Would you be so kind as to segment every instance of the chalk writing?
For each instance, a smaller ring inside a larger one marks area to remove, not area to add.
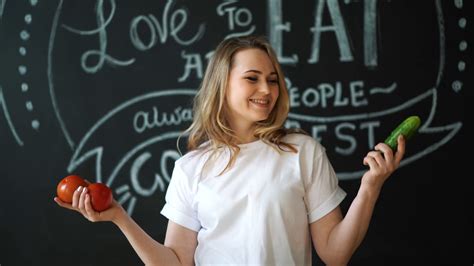
[[[166,219],[160,213],[176,161],[187,152],[187,135],[180,135],[192,122],[193,99],[206,73],[206,67],[218,43],[225,38],[250,34],[267,35],[282,66],[289,96],[290,110],[284,127],[301,128],[323,145],[341,184],[356,190],[361,177],[368,169],[362,162],[365,155],[384,139],[407,115],[419,115],[422,123],[414,140],[407,142],[406,154],[392,180],[397,186],[415,181],[422,185],[444,180],[452,165],[466,167],[454,159],[466,141],[465,107],[469,105],[470,63],[472,16],[468,1],[352,0],[275,0],[259,1],[225,0],[194,1],[190,0],[142,1],[99,0],[86,1],[0,0],[0,178],[5,189],[1,197],[2,204],[14,203],[29,208],[1,207],[2,211],[14,218],[1,221],[0,232],[3,242],[21,245],[0,250],[1,265],[35,262],[52,266],[66,259],[68,246],[59,254],[44,251],[61,249],[60,243],[70,237],[80,239],[87,226],[82,217],[57,207],[52,200],[56,185],[62,175],[80,174],[92,182],[102,182],[112,189],[114,198],[140,225],[160,238],[165,235]],[[112,264],[137,264],[139,260],[125,245],[113,243],[105,251],[127,255],[113,257]],[[395,195],[396,200],[403,197],[405,205],[412,203],[414,189],[404,186],[409,193]],[[97,232],[106,234],[105,238],[117,240],[117,232],[98,228]],[[72,241],[73,248],[88,249],[90,242]],[[40,218],[30,230],[23,226],[28,218]],[[75,265],[88,261],[85,257],[68,264]],[[25,193],[18,197],[17,189],[23,189]],[[3,251],[12,253],[3,258]]]
[[[177,138],[192,120],[191,100],[204,74],[205,67],[213,52],[217,39],[263,32],[268,36],[285,71],[291,109],[285,127],[302,127],[314,138],[325,144],[327,151],[333,156],[338,177],[342,180],[358,179],[366,169],[359,161],[348,160],[370,150],[386,135],[384,129],[391,127],[388,122],[406,114],[420,113],[423,123],[418,133],[432,136],[430,140],[411,150],[401,164],[406,165],[436,150],[455,136],[462,126],[462,122],[448,122],[438,126],[434,123],[438,105],[439,88],[445,73],[446,54],[444,17],[440,0],[435,0],[430,15],[436,24],[425,39],[438,40],[430,55],[438,65],[418,66],[434,73],[422,78],[424,83],[419,83],[402,68],[409,68],[409,52],[396,50],[391,44],[396,36],[402,44],[405,32],[379,34],[387,22],[381,15],[395,7],[394,1],[365,0],[361,1],[320,0],[302,8],[287,0],[272,0],[256,3],[233,0],[214,1],[198,8],[194,2],[180,2],[173,0],[153,4],[143,3],[137,8],[116,0],[96,0],[91,7],[81,4],[74,7],[74,12],[91,15],[77,20],[69,19],[71,3],[58,0],[47,45],[46,75],[52,109],[62,132],[72,152],[66,170],[72,173],[92,166],[96,181],[105,183],[113,188],[119,202],[132,214],[144,199],[163,194],[170,180],[173,162],[180,157],[174,146]],[[8,92],[8,106],[4,92],[0,86],[0,112],[18,146],[24,145],[14,126],[11,109],[19,102],[25,112],[39,111],[42,106],[30,98],[12,102]],[[38,74],[31,71],[30,56],[34,55],[29,45],[15,47],[16,56],[23,59],[13,66],[16,74],[26,78]],[[22,42],[42,39],[33,32],[21,27],[13,36]],[[22,79],[19,83],[23,97],[41,86]],[[22,13],[23,26],[45,19],[29,12]],[[87,104],[98,108],[85,110],[80,123],[72,120],[71,111],[88,109],[82,107]],[[461,92],[463,84],[458,77],[448,83],[449,92]],[[467,62],[455,59],[457,72],[467,71]],[[461,53],[467,50],[468,42],[460,39],[455,46]],[[5,20],[6,0],[0,0],[0,19]],[[64,64],[63,57],[66,44],[71,64]],[[460,18],[454,26],[464,29],[468,22]],[[116,88],[120,88],[116,96],[104,94]],[[409,34],[424,34],[415,27]],[[32,128],[39,128],[39,121],[32,120]],[[184,89],[175,88],[185,81]],[[69,131],[69,127],[74,128],[74,138]],[[69,99],[69,95],[82,96]]]
[[[315,18],[314,26],[310,28],[310,31],[314,33],[313,37],[312,52],[308,61],[310,63],[316,63],[319,61],[319,57],[321,42],[321,33],[326,32],[334,32],[337,39],[340,52],[340,61],[352,61],[353,57],[352,53],[350,49],[348,36],[345,27],[343,18],[340,9],[339,5],[337,0],[321,0],[323,1],[318,1]],[[323,16],[323,11],[326,4],[327,4],[332,23],[331,25],[322,26]]]
[[[114,15],[116,7],[115,0],[109,0],[111,7],[110,13],[107,19],[104,18],[104,0],[98,0],[95,10],[96,10],[97,22],[97,28],[89,31],[75,29],[64,24],[63,27],[72,32],[81,35],[92,35],[99,34],[99,42],[100,50],[89,50],[84,53],[81,58],[81,65],[84,71],[88,73],[95,73],[100,70],[105,62],[113,66],[126,66],[131,64],[136,60],[133,58],[126,60],[120,60],[115,58],[107,53],[107,33],[106,28],[111,21]],[[88,59],[93,56],[98,56],[97,64],[90,66],[87,63]]]
[[[374,120],[366,122],[363,120],[379,118],[380,119],[385,116],[396,115],[404,110],[413,110],[406,113],[414,113],[413,109],[423,101],[428,101],[432,106],[427,105],[429,108],[429,114],[425,121],[419,129],[419,134],[427,134],[442,133],[441,139],[413,155],[407,157],[402,163],[404,165],[422,157],[435,150],[446,143],[459,131],[462,126],[462,122],[456,122],[449,125],[438,127],[431,126],[431,124],[436,112],[437,96],[437,90],[433,88],[413,98],[406,102],[394,107],[370,113],[364,113],[336,116],[312,116],[290,113],[289,118],[294,121],[286,125],[291,126],[297,125],[301,126],[305,123],[309,122],[313,124],[312,131],[313,137],[323,142],[322,136],[324,132],[328,131],[329,125],[334,125],[333,133],[336,134],[337,139],[345,142],[345,146],[339,146],[336,142],[335,152],[342,155],[349,155],[354,153],[357,142],[354,135],[360,136],[360,132],[357,134],[353,134],[356,129],[367,133],[368,141],[368,145],[367,149],[372,149],[374,144],[374,133],[376,129],[380,127],[381,120]],[[364,170],[351,172],[338,172],[338,177],[343,180],[360,177]],[[353,124],[358,121],[364,121],[358,125]],[[364,139],[359,136],[359,140]],[[317,125],[320,123],[324,125]]]
[[[88,143],[108,123],[113,123],[111,119],[116,119],[121,115],[125,114],[126,110],[138,106],[151,99],[169,98],[179,96],[191,96],[195,94],[195,90],[183,89],[167,90],[154,92],[136,97],[125,102],[116,107],[99,120],[85,135],[80,142],[71,159],[68,169],[69,172],[73,172],[78,167],[90,159],[94,159],[96,171],[96,181],[103,182],[112,187],[116,178],[126,164],[131,160],[133,160],[130,170],[130,186],[120,186],[120,192],[124,193],[119,201],[124,202],[128,202],[128,209],[131,213],[138,199],[131,195],[135,193],[139,196],[144,197],[149,196],[159,189],[163,191],[165,187],[165,182],[169,182],[170,175],[163,162],[160,163],[160,170],[161,174],[153,174],[154,180],[150,187],[144,187],[140,181],[140,177],[148,174],[139,172],[145,163],[155,156],[151,151],[143,151],[151,146],[163,141],[174,140],[178,137],[181,131],[166,131],[143,141],[139,139],[139,143],[131,146],[131,149],[126,152],[124,156],[120,158],[109,175],[104,180],[103,166],[103,157],[106,152],[106,146]],[[135,112],[133,127],[137,133],[142,133],[147,129],[155,128],[158,129],[164,126],[178,125],[192,119],[190,109],[184,109],[179,106],[175,107],[172,114],[164,112],[160,115],[159,109],[155,106],[151,108],[153,116],[149,116],[148,112],[141,111]],[[160,159],[166,161],[172,159],[176,160],[179,156],[176,151],[166,151]],[[128,191],[131,185],[132,192]],[[135,158],[136,154],[140,154]]]
[[[363,89],[365,85],[363,81],[357,80],[359,81],[351,81],[348,85],[349,89],[343,89],[343,86],[341,82],[335,82],[335,84],[326,83],[322,83],[314,87],[316,88],[311,87],[304,89],[302,93],[298,87],[289,87],[290,103],[292,107],[298,107],[302,106],[309,107],[319,107],[323,108],[346,107],[348,106],[357,107],[368,105],[368,100]],[[350,95],[344,95],[344,92],[348,93]]]
[[[283,31],[287,32],[291,31],[291,22],[283,22],[282,5],[282,0],[267,0],[268,10],[269,15],[268,17],[269,31],[268,29],[269,40],[275,50],[278,57],[280,63],[285,64],[294,64],[298,63],[298,58],[297,54],[293,54],[289,57],[283,55]]]
[[[253,21],[252,15],[251,11],[247,8],[232,6],[233,4],[238,2],[238,0],[225,0],[224,2],[217,6],[217,15],[227,17],[227,24],[229,31],[234,32],[227,35],[225,38],[237,37],[247,35],[254,33],[255,29],[256,29],[255,25],[250,25]],[[248,29],[244,31],[240,32],[235,32],[237,27],[243,28],[248,27]]]
[[[392,93],[396,88],[397,87],[397,83],[395,82],[389,86],[384,88],[385,87],[375,87],[369,90],[369,94],[380,94],[378,93],[388,94]]]
[[[180,83],[185,81],[191,77],[191,73],[193,72],[195,73],[194,77],[199,79],[203,77],[203,70],[205,66],[203,65],[204,63],[203,56],[197,53],[191,53],[187,54],[184,50],[181,53],[182,58],[185,59],[184,68],[184,72],[181,77],[178,78],[178,82],[180,82]],[[204,56],[206,60],[205,62],[207,63],[211,57],[214,51],[210,51]]]
[[[313,64],[318,64],[321,47],[322,33],[334,33],[340,53],[339,61],[344,62],[354,61],[353,53],[351,49],[349,36],[339,4],[339,0],[322,0],[317,2],[314,19],[314,25],[309,30],[313,33],[313,41],[311,47],[311,52],[307,62]],[[281,63],[292,65],[299,63],[299,58],[297,54],[293,54],[289,57],[283,55],[283,32],[291,32],[291,22],[284,22],[282,11],[282,0],[267,0],[268,9],[270,14],[268,18],[269,26],[269,32],[268,30],[269,39],[273,46]],[[363,26],[364,54],[364,64],[368,67],[372,68],[378,66],[377,29],[377,0],[364,0],[364,22]],[[323,25],[323,13],[327,6],[329,13],[331,24]]]
[[[314,138],[324,141],[327,136],[335,136],[334,146],[330,150],[341,156],[350,156],[362,149],[371,149],[380,138],[380,131],[387,116],[392,116],[410,109],[431,98],[431,109],[428,101],[427,108],[432,113],[436,103],[436,87],[429,89],[401,102],[390,104],[381,109],[371,110],[372,97],[380,97],[395,93],[400,87],[397,81],[389,81],[380,86],[367,85],[374,83],[363,79],[355,79],[342,81],[331,79],[314,83],[304,82],[304,85],[291,84],[292,75],[288,74],[287,80],[292,110],[286,125],[307,128]],[[283,50],[285,37],[292,33],[292,22],[284,20],[283,8],[284,0],[267,1],[268,20],[268,35],[282,64],[296,65],[301,64],[317,65],[320,61],[321,43],[325,36],[333,35],[339,56],[338,62],[354,62],[356,58],[351,42],[351,31],[345,20],[345,15],[338,1],[334,0],[317,1],[314,6],[312,25],[308,30],[312,35],[306,62],[300,62],[298,54]],[[133,16],[130,22],[130,38],[134,47],[140,51],[149,51],[159,43],[164,44],[171,38],[179,45],[191,46],[204,36],[204,23],[202,23],[192,37],[184,41],[176,35],[188,22],[188,12],[183,8],[174,8],[174,0],[166,2],[159,20],[155,14]],[[165,111],[158,106],[154,106],[136,111],[133,116],[132,125],[135,132],[141,135],[150,130],[164,130],[170,126],[179,126],[184,122],[190,122],[192,118],[190,109],[184,105],[175,105],[174,109]],[[362,48],[363,53],[362,64],[370,70],[378,68],[378,10],[379,0],[365,0],[361,2],[347,2],[346,5],[362,5],[362,34],[360,38],[363,42]],[[244,35],[255,31],[252,9],[242,6],[238,0],[227,0],[216,4],[216,17],[224,19],[226,28],[229,32],[224,37]],[[204,57],[199,53],[181,49],[180,53],[183,64],[183,72],[176,77],[177,82],[186,82],[191,76],[202,79],[205,62]],[[110,12],[104,15],[102,2],[98,2],[96,13],[99,27],[88,34],[105,33],[114,16],[115,3],[111,2]],[[436,85],[444,70],[444,31],[440,4],[436,1],[440,46],[440,60]],[[321,110],[342,111],[343,115],[313,115],[307,111],[315,108]],[[147,189],[158,190],[165,184],[162,174],[154,174],[154,183]],[[136,160],[135,166],[139,169],[152,157],[152,153],[143,152]],[[360,171],[342,172],[341,178],[356,178]],[[136,183],[130,187],[135,191],[141,191]],[[446,127],[454,132],[458,127]],[[206,53],[207,59],[213,51]],[[135,171],[133,175],[138,176],[139,171]],[[82,32],[68,29],[76,33]],[[146,30],[139,31],[139,27]],[[97,178],[102,178],[100,173]]]
[[[181,55],[184,60],[185,58],[185,61],[184,72],[182,76],[178,78],[178,82],[182,82],[188,79],[190,75],[193,70],[196,72],[196,77],[198,78],[202,78],[203,74],[203,64],[200,55],[196,53],[190,54],[186,54],[186,52],[182,51]]]
[[[371,67],[375,67],[378,65],[377,50],[377,41],[375,37],[377,30],[377,14],[376,9],[378,0],[364,0],[364,62],[366,66]]]
[[[188,13],[182,8],[175,10],[171,13],[171,18],[169,14],[174,2],[173,0],[168,0],[162,15],[161,22],[152,14],[147,16],[141,15],[136,17],[131,21],[130,30],[130,37],[134,46],[140,50],[147,50],[155,46],[158,36],[161,43],[165,43],[170,35],[175,41],[175,42],[181,45],[190,45],[201,39],[205,31],[205,25],[201,23],[195,35],[187,40],[183,40],[178,34],[182,31],[187,23]],[[148,44],[144,44],[138,33],[138,27],[140,22],[144,22],[147,27],[150,35]]]
[[[134,117],[133,126],[136,132],[141,133],[147,129],[151,129],[157,127],[167,126],[174,125],[180,125],[184,122],[188,122],[192,121],[192,110],[188,108],[183,109],[181,106],[176,107],[173,113],[159,112],[157,107],[153,106],[151,116],[148,112],[142,111],[137,112]]]

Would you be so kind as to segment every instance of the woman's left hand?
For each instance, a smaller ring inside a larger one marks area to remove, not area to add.
[[[366,185],[380,189],[383,184],[392,173],[398,168],[403,157],[405,152],[405,141],[404,136],[400,135],[397,140],[397,150],[394,155],[392,150],[389,146],[384,143],[379,143],[375,146],[375,150],[369,152],[363,160],[363,165],[368,165],[370,169],[364,174],[361,181],[363,185]]]

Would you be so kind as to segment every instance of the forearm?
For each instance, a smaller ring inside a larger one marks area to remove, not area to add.
[[[178,258],[173,250],[161,244],[148,235],[141,227],[137,225],[135,221],[128,215],[121,215],[117,220],[113,221],[116,224],[126,237],[133,248],[145,265],[181,265]]]
[[[358,248],[365,236],[372,217],[373,211],[380,192],[381,187],[371,187],[367,185],[362,185],[359,190],[357,195],[351,204],[343,220],[339,224],[334,227],[329,236],[327,244],[332,254],[341,259],[342,264],[347,264],[349,260],[357,248]]]

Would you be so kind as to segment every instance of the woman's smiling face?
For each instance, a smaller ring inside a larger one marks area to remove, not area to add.
[[[260,49],[252,48],[238,51],[234,55],[228,81],[228,86],[226,92],[226,99],[227,117],[228,121],[232,127],[249,127],[253,126],[255,122],[267,119],[274,107],[279,95],[279,86],[277,73],[267,53]]]

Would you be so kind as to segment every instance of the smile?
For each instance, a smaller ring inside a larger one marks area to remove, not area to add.
[[[251,102],[254,103],[258,104],[265,105],[270,103],[270,100],[268,99],[250,99]]]

